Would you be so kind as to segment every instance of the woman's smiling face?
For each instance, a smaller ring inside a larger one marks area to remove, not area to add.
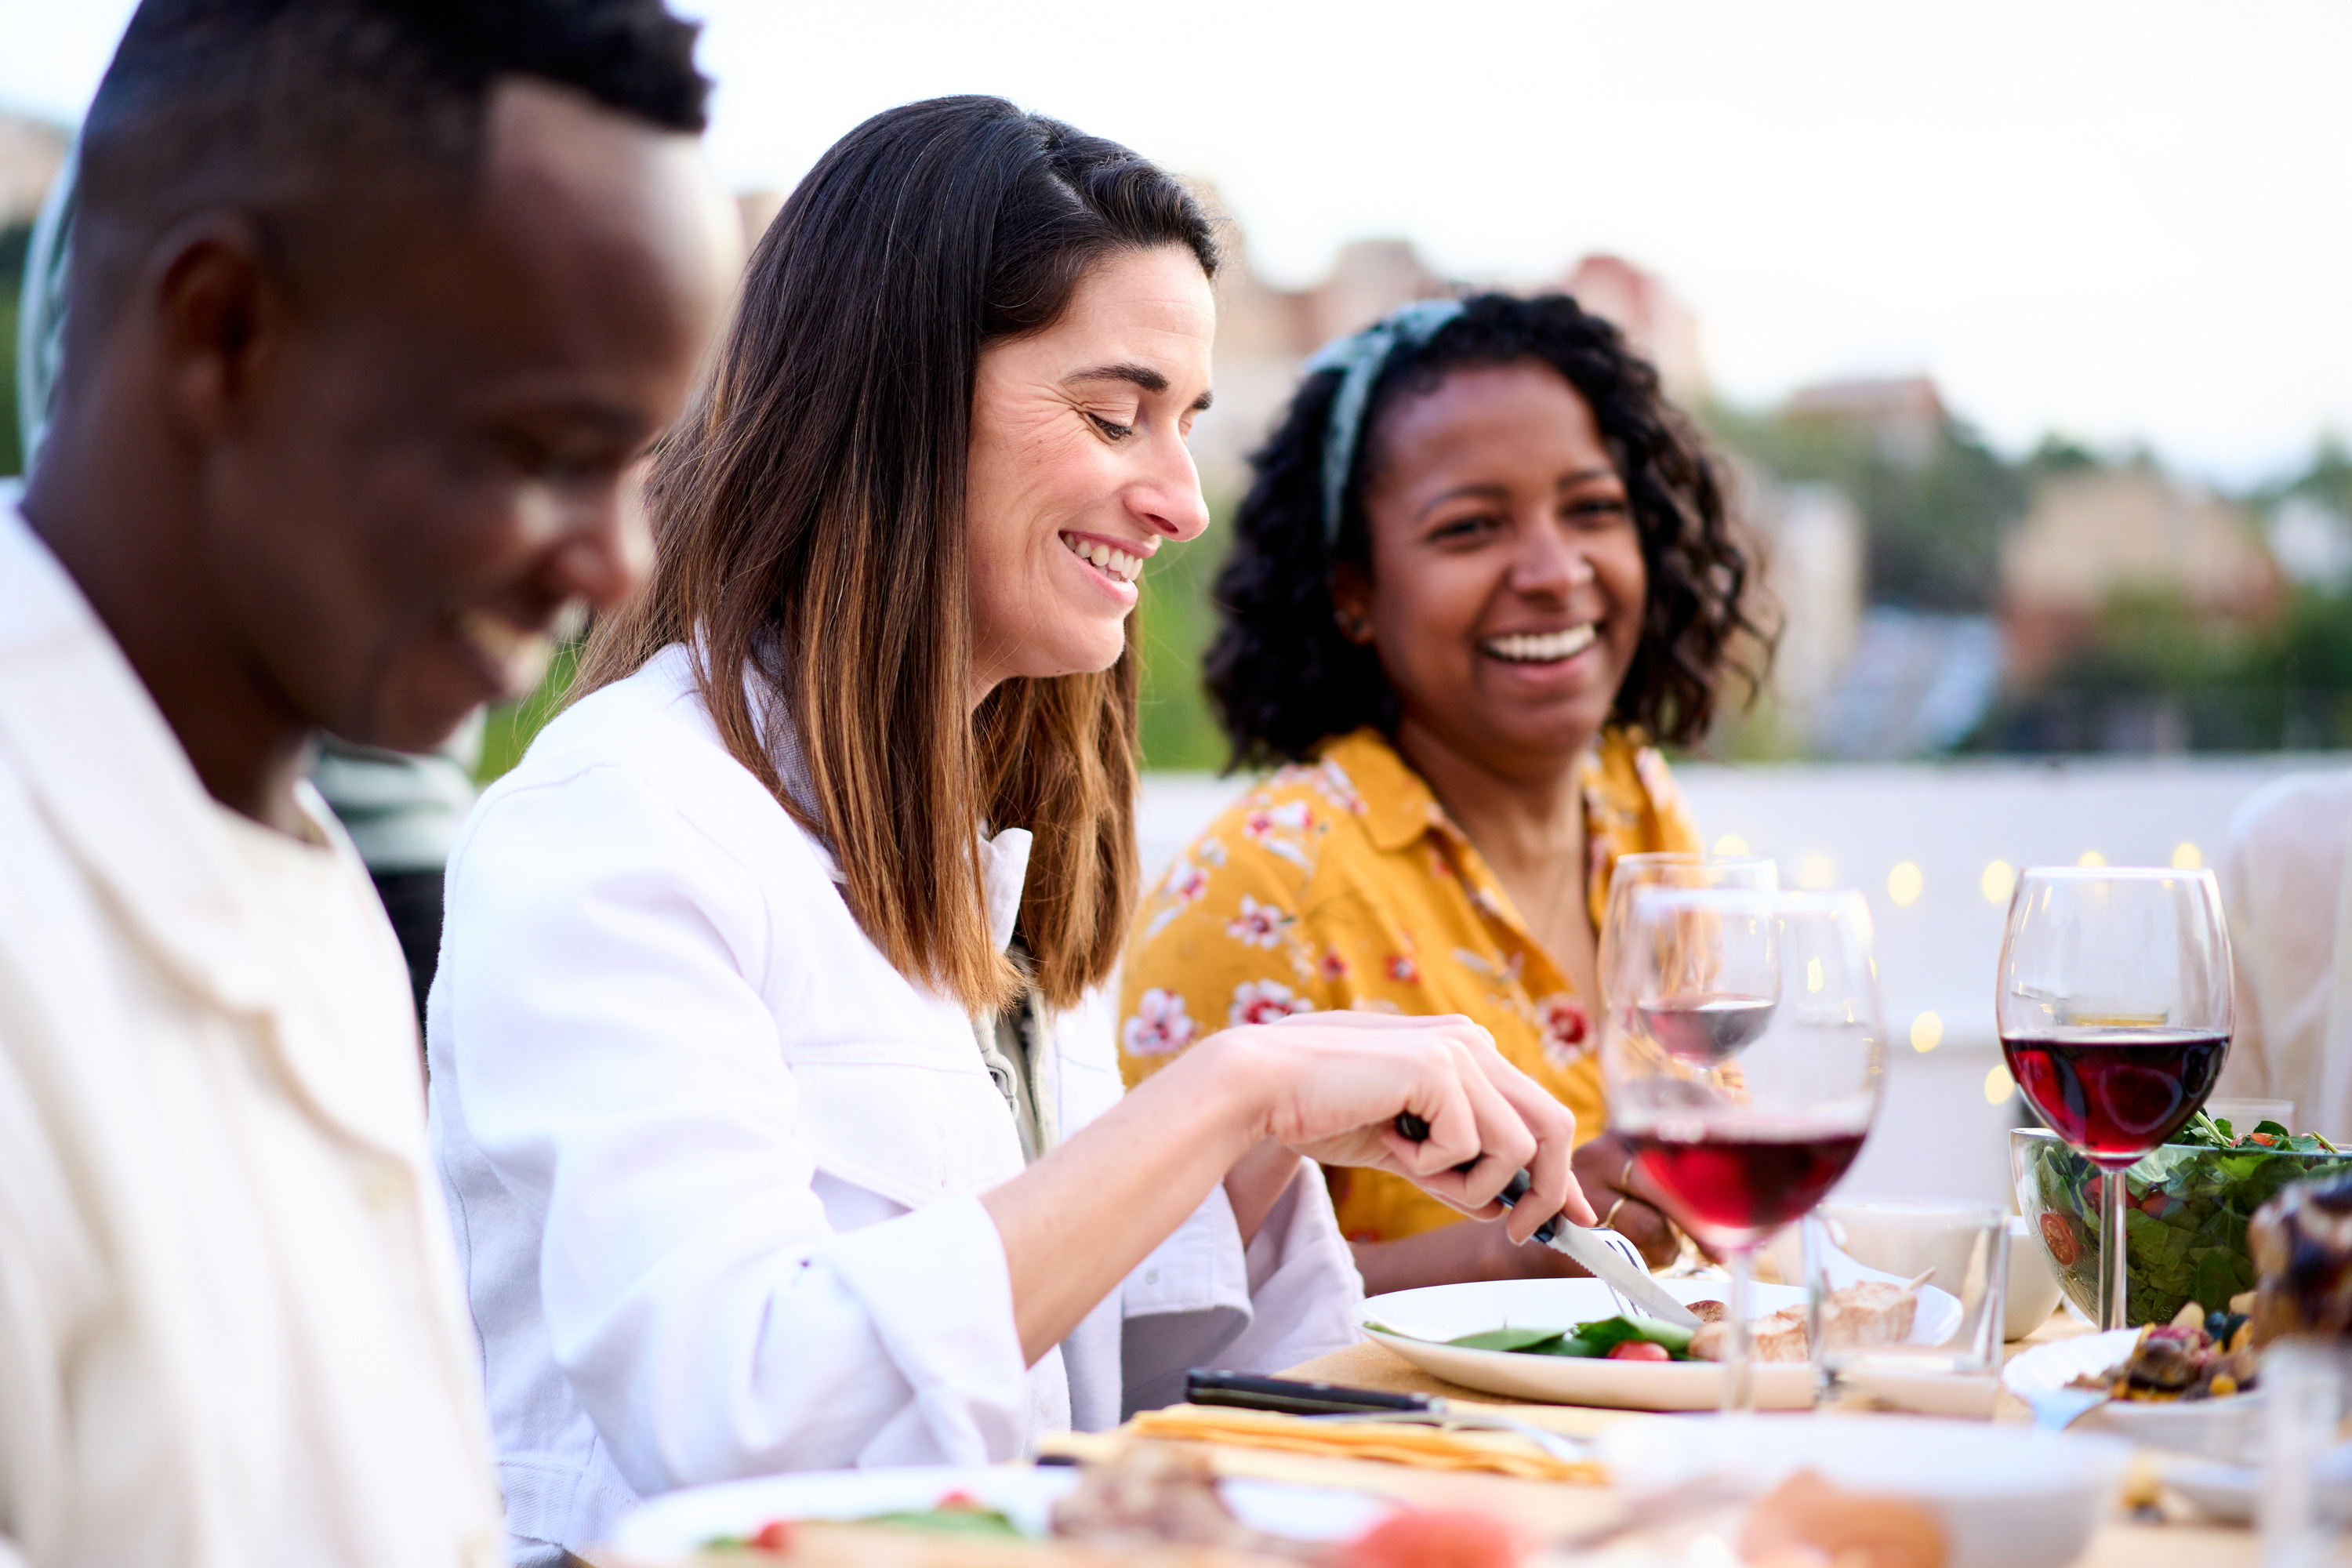
[[[978,364],[966,497],[975,700],[1012,677],[1049,677],[1109,668],[1124,649],[1126,618],[1136,605],[1140,566],[1163,542],[1189,541],[1206,528],[1207,511],[1186,440],[1193,416],[1207,405],[1215,302],[1209,280],[1191,251],[1173,246],[1116,254],[1082,279],[1059,321],[1043,331],[988,346]]]
[[[1503,774],[1549,772],[1590,743],[1608,717],[1640,643],[1647,574],[1624,487],[1586,402],[1559,372],[1538,361],[1455,369],[1428,393],[1412,396],[1381,418],[1363,500],[1370,535],[1370,574],[1344,563],[1334,575],[1334,599],[1349,635],[1374,646],[1406,720],[1465,758]]]

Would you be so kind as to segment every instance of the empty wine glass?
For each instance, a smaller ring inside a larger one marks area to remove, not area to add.
[[[2101,1324],[2108,1330],[2128,1327],[2125,1229],[2126,1169],[2178,1132],[2205,1101],[2219,1076],[2234,1027],[2231,954],[2217,882],[2211,872],[2147,868],[2028,868],[2013,889],[2000,962],[1996,1023],[2012,1079],[2043,1123],[2101,1172]]]
[[[1770,858],[1750,854],[1729,855],[1700,852],[1660,851],[1621,854],[1613,863],[1598,937],[1596,972],[1605,990],[1615,950],[1634,889],[1646,886],[1776,889],[1778,886],[1777,863]]]
[[[1606,1011],[1601,1052],[1614,1126],[1633,1142],[1638,1165],[1679,1225],[1727,1258],[1731,1277],[1724,1362],[1726,1413],[1754,1409],[1748,1302],[1753,1253],[1771,1234],[1811,1209],[1853,1164],[1878,1110],[1883,1034],[1867,905],[1859,894],[1646,886],[1633,889],[1603,991],[1617,1000]],[[1695,996],[1734,1000],[1693,1005]]]

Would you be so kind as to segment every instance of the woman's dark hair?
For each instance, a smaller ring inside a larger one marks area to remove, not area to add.
[[[1065,1005],[1109,974],[1136,897],[1136,668],[1132,647],[1109,671],[1003,682],[973,713],[964,500],[977,366],[985,346],[1050,328],[1089,270],[1119,253],[1175,245],[1213,275],[1219,258],[1208,218],[1180,183],[1131,151],[990,97],[954,97],[877,114],[837,142],[795,189],[755,249],[724,349],[688,415],[660,454],[647,489],[657,556],[648,592],[594,633],[579,689],[623,679],[667,645],[693,647],[701,691],[729,751],[836,853],[857,919],[894,966],[977,1007],[1003,1002],[1020,980],[989,936],[974,826],[1026,827],[1034,837],[1018,928],[1045,995]],[[786,791],[746,678],[782,699],[808,777],[804,797]]]
[[[1556,369],[1587,403],[1627,491],[1649,579],[1641,638],[1612,712],[1612,721],[1671,743],[1687,743],[1706,733],[1727,676],[1743,678],[1752,696],[1763,673],[1739,660],[1769,661],[1770,639],[1751,618],[1747,602],[1756,565],[1733,532],[1722,485],[1698,436],[1663,395],[1655,371],[1628,347],[1617,330],[1562,294],[1524,299],[1479,294],[1419,348],[1396,351],[1374,384],[1343,497],[1337,549],[1325,545],[1321,474],[1328,417],[1342,373],[1328,369],[1304,382],[1272,438],[1254,458],[1255,479],[1236,517],[1234,539],[1215,586],[1223,625],[1206,658],[1206,682],[1232,746],[1232,768],[1305,759],[1325,740],[1368,724],[1394,732],[1399,704],[1373,648],[1344,638],[1335,623],[1330,575],[1339,561],[1370,570],[1370,540],[1360,492],[1381,460],[1383,428],[1396,409],[1461,368],[1537,361]]]

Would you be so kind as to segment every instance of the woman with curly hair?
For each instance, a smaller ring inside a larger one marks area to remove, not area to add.
[[[1688,743],[1705,734],[1727,676],[1756,683],[1738,649],[1769,647],[1744,605],[1753,575],[1706,450],[1619,332],[1568,298],[1486,296],[1415,303],[1321,351],[1257,466],[1216,591],[1223,620],[1206,673],[1238,766],[1286,764],[1220,818],[1179,859],[1140,908],[1123,965],[1122,1062],[1130,1084],[1164,1068],[1209,1030],[1328,1008],[1468,1016],[1487,1026],[1506,1056],[1571,1108],[1587,1137],[1574,1162],[1580,1184],[1654,1262],[1675,1247],[1672,1227],[1638,1188],[1627,1146],[1610,1134],[1593,1039],[1597,919],[1619,854],[1700,847],[1654,742]],[[1368,1290],[1569,1270],[1559,1256],[1475,1226],[1379,1172],[1331,1172],[1330,1180]]]

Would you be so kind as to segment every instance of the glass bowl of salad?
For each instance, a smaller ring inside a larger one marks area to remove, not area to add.
[[[2247,1221],[2281,1187],[2352,1164],[2352,1150],[2339,1150],[2316,1134],[2292,1134],[2279,1122],[2264,1121],[2244,1133],[2201,1112],[2169,1143],[2137,1162],[2126,1173],[2127,1322],[2168,1323],[2191,1300],[2211,1312],[2227,1312],[2231,1298],[2254,1288],[2255,1273],[2247,1247]],[[2037,1127],[2011,1131],[2011,1164],[2020,1210],[2035,1227],[2069,1302],[2087,1318],[2096,1319],[2099,1262],[2099,1192],[2096,1169],[2050,1131]]]

